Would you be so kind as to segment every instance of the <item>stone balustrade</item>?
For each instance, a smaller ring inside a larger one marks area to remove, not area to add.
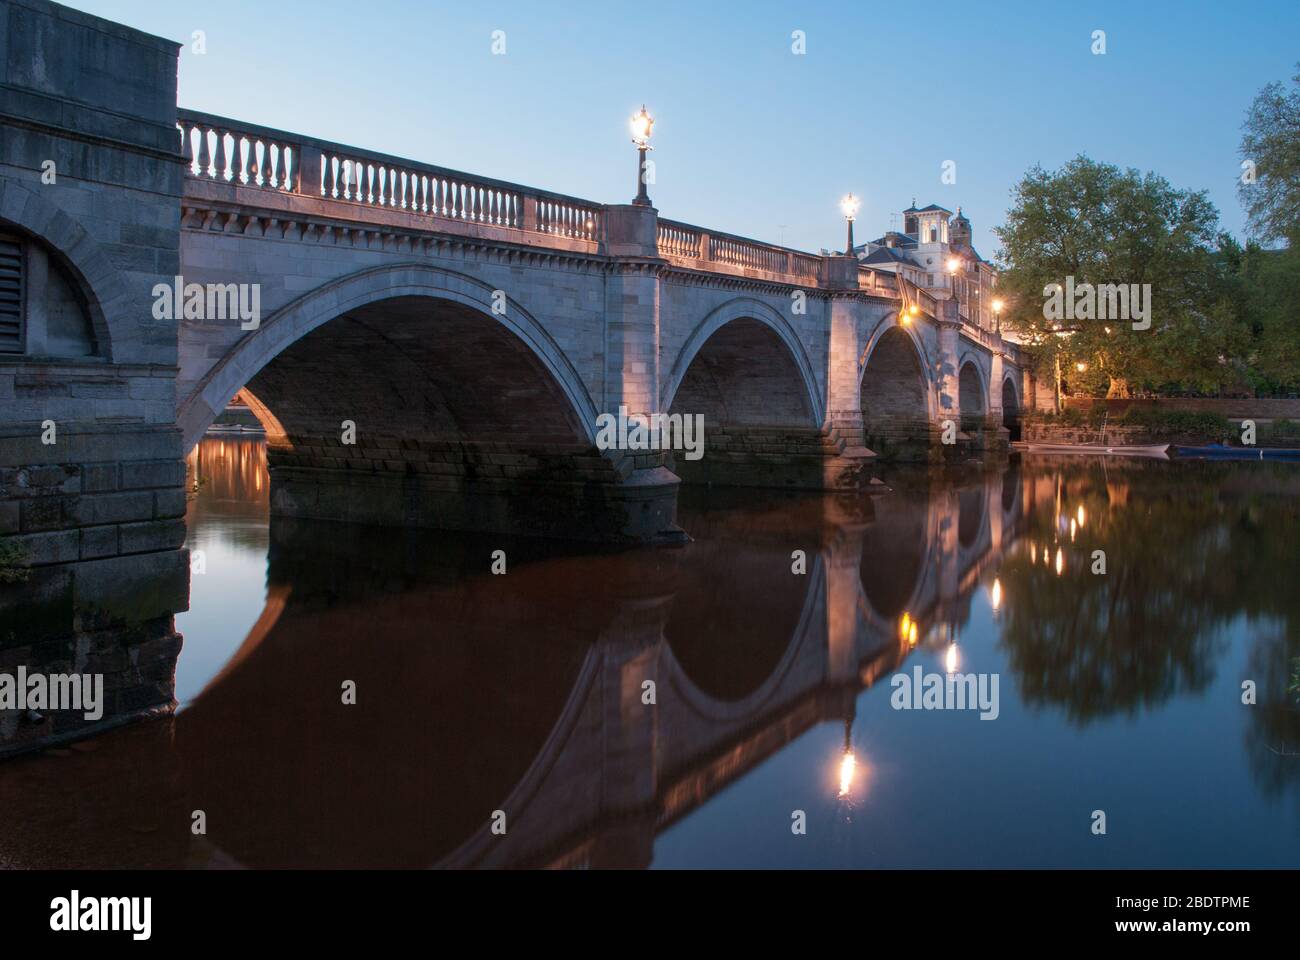
[[[356,219],[356,205],[428,218],[430,231],[455,232],[457,224],[490,226],[520,233],[521,243],[546,245],[541,236],[600,243],[604,235],[605,206],[595,202],[474,175],[190,110],[179,110],[178,130],[185,171],[190,178],[318,199],[349,206],[348,219]],[[669,262],[688,269],[750,275],[775,282],[814,287],[831,285],[823,256],[660,218],[657,222],[657,253]],[[892,274],[860,266],[857,288],[872,296],[899,299],[898,279]],[[916,298],[927,314],[938,315],[933,298],[922,291]]]

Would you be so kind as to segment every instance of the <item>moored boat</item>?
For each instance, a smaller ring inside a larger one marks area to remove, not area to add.
[[[1271,460],[1300,461],[1300,449],[1290,448],[1246,447],[1233,447],[1220,444],[1212,444],[1204,446],[1178,446],[1174,448],[1177,457],[1187,459],[1236,460]]]
[[[1113,456],[1144,457],[1159,459],[1169,459],[1169,444],[1135,445],[1075,444],[1064,444],[1018,441],[1011,444],[1013,449],[1023,453],[1038,454],[1094,455]]]

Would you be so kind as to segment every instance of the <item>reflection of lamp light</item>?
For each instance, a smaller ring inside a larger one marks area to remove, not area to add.
[[[847,747],[841,759],[839,778],[839,796],[844,797],[850,793],[856,769],[856,759],[851,749]]]
[[[945,673],[952,674],[956,672],[959,662],[957,643],[955,638],[947,650],[945,656]]]
[[[1059,548],[1057,549],[1055,560],[1055,571],[1058,576],[1063,573],[1064,565],[1064,558],[1063,551]]]
[[[992,608],[995,612],[1000,608],[1002,599],[1002,587],[1000,583],[1000,579],[995,578],[992,586],[990,599]]]
[[[1077,519],[1079,527],[1082,528],[1085,526],[1085,510],[1082,504],[1077,508]]]
[[[857,771],[858,763],[852,747],[852,725],[853,719],[852,715],[844,720],[844,744],[839,766],[839,787],[838,798],[846,798],[850,794]]]

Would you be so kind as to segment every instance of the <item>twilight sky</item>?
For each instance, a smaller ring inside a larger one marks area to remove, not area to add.
[[[1076,154],[1162,174],[1178,187],[1208,190],[1225,227],[1241,236],[1244,221],[1235,195],[1241,122],[1254,93],[1270,80],[1289,80],[1300,54],[1300,2],[1259,0],[1245,3],[1157,0],[1069,3],[1052,0],[906,3],[640,0],[491,2],[286,0],[71,0],[70,6],[181,42],[179,103],[186,107],[604,202],[626,202],[634,195],[636,167],[626,120],[644,101],[656,119],[652,199],[665,217],[814,251],[843,244],[838,198],[850,190],[864,199],[856,231],[858,241],[879,235],[911,200],[962,208],[974,223],[976,248],[991,259],[1012,186],[1033,163],[1055,168]],[[196,55],[188,45],[195,30],[206,32],[206,54]],[[1106,31],[1106,55],[1091,53],[1093,30]],[[505,55],[492,54],[492,33],[505,31]],[[956,163],[956,184],[941,183],[942,164]],[[805,33],[806,54],[791,53],[795,30]]]

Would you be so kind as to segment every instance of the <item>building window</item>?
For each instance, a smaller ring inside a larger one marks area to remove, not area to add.
[[[25,260],[23,243],[18,237],[0,233],[0,353],[7,354],[22,353],[25,348]]]

